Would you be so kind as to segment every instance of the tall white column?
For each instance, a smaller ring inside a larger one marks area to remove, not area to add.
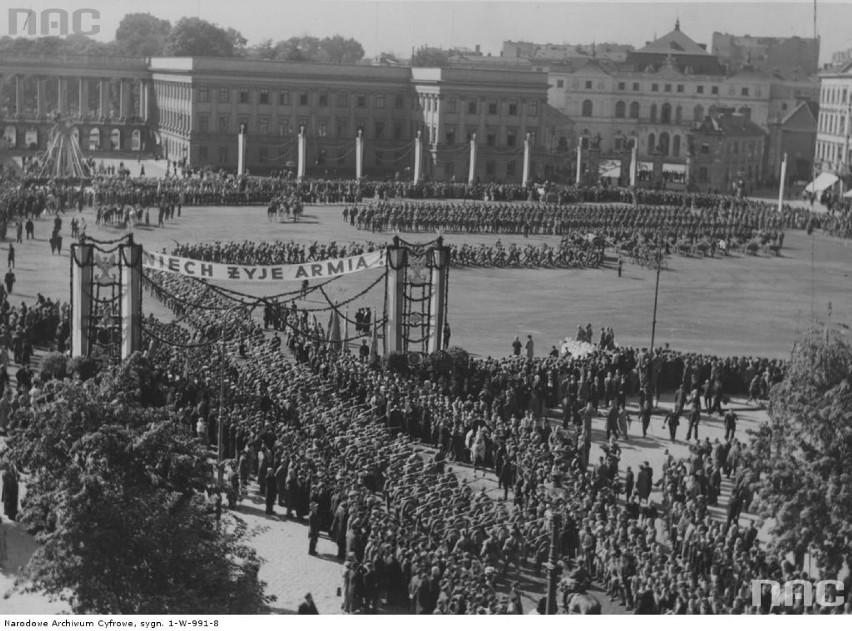
[[[522,185],[525,187],[529,185],[530,175],[530,134],[527,132],[524,142],[523,172]]]
[[[79,81],[79,93],[78,97],[79,101],[79,117],[82,119],[88,115],[88,79],[80,76]]]
[[[575,184],[579,186],[581,182],[582,168],[582,143],[579,143],[577,149],[577,156],[576,179]]]
[[[57,77],[57,111],[63,116],[67,116],[69,112],[68,93],[68,80],[64,77]]]
[[[46,94],[45,83],[45,79],[41,77],[36,77],[36,103],[37,115],[39,119],[46,114],[45,107],[45,98]]]
[[[15,98],[16,116],[20,117],[23,113],[24,105],[24,77],[21,75],[15,75]]]
[[[363,176],[363,131],[359,128],[356,138],[356,145],[355,149],[356,153],[356,179],[360,180]]]
[[[298,153],[297,174],[297,178],[300,182],[304,178],[305,174],[306,152],[305,136],[304,131],[304,126],[300,126],[300,130],[298,136]]]
[[[244,175],[245,171],[246,132],[245,123],[240,123],[238,138],[238,160],[237,175],[240,176]]]
[[[415,184],[419,183],[421,176],[422,145],[421,131],[418,130],[416,135],[414,149],[414,176],[413,180]]]
[[[782,210],[785,184],[786,180],[787,162],[787,153],[784,153],[781,169],[779,188],[778,209],[779,214]]]
[[[119,85],[119,119],[123,119],[127,118],[129,114],[128,110],[129,100],[129,83],[124,80],[120,80]]]
[[[635,186],[636,182],[638,167],[638,153],[637,140],[634,139],[633,146],[631,152],[630,175],[630,186]]]
[[[476,165],[476,154],[477,150],[476,143],[476,133],[474,132],[471,137],[470,144],[470,157],[469,174],[468,183],[473,184],[475,179]]]

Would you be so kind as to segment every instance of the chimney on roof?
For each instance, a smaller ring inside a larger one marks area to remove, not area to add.
[[[678,17],[676,20],[674,31],[680,31],[680,22]]]

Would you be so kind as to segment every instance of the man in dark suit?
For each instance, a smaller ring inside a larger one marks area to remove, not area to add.
[[[297,611],[299,615],[318,615],[318,611],[312,597],[312,593],[306,593],[304,600],[299,606]]]
[[[308,533],[309,537],[309,555],[317,555],[316,549],[321,527],[321,519],[318,513],[318,508],[319,506],[317,502],[311,502],[310,506],[309,525],[309,529]]]
[[[648,461],[645,461],[640,468],[637,479],[637,493],[641,502],[647,502],[651,493],[653,482],[653,472]]]

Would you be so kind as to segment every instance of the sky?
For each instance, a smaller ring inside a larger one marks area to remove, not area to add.
[[[570,0],[507,2],[501,1],[447,0],[429,3],[416,0],[157,0],[7,0],[5,6],[39,11],[59,5],[69,11],[86,8],[100,11],[100,40],[111,40],[124,14],[143,11],[174,22],[185,16],[196,16],[239,31],[253,44],[268,38],[279,40],[301,35],[326,36],[340,34],[360,41],[368,56],[387,51],[407,58],[413,47],[428,46],[480,48],[497,56],[504,40],[578,44],[613,42],[639,46],[670,31],[679,17],[682,31],[709,49],[714,31],[753,36],[813,36],[813,2],[608,2],[577,2]],[[819,0],[817,7],[817,32],[821,37],[821,63],[829,61],[833,52],[852,48],[852,2]],[[0,10],[0,33],[8,33],[8,15]]]

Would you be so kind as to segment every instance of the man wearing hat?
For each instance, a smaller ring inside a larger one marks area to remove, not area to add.
[[[317,502],[310,502],[309,529],[308,533],[309,539],[309,554],[314,556],[317,554],[316,549],[318,539],[320,535],[321,521],[318,511],[319,506]]]

